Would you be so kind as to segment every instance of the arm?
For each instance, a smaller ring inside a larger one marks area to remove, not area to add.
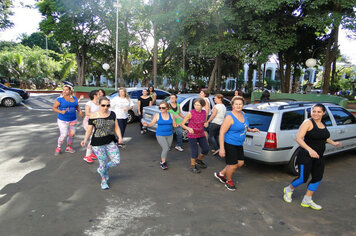
[[[82,111],[79,106],[78,104],[76,110],[78,111],[80,116],[81,116],[83,119],[84,115]]]
[[[88,128],[85,134],[85,136],[83,140],[81,142],[81,146],[83,147],[85,146],[87,141],[90,137],[91,133],[92,135],[93,125],[88,125]]]
[[[296,138],[297,143],[303,148],[308,151],[310,156],[313,158],[319,158],[319,155],[309,146],[305,143],[304,138],[307,131],[312,129],[313,124],[312,123],[310,120],[305,120],[299,128]]]
[[[185,125],[188,121],[189,120],[191,119],[191,114],[189,111],[188,113],[184,118],[182,122],[180,124],[183,129],[188,130],[189,133],[193,134],[194,132],[194,130]]]
[[[332,140],[329,138],[325,141],[328,143],[334,146],[340,146],[343,144],[340,142],[336,142]]]
[[[229,129],[233,123],[233,120],[231,116],[227,116],[224,120],[221,126],[219,136],[219,147],[220,145],[219,152],[219,156],[221,157],[225,157],[226,153],[225,154],[224,141],[224,136]]]
[[[216,117],[218,110],[214,107],[211,115],[208,121],[206,122],[209,123]]]
[[[85,107],[85,116],[89,118],[90,116],[90,108],[87,104]]]
[[[150,102],[149,101],[149,106],[152,106],[153,103],[152,98]]]
[[[119,144],[123,144],[123,140],[122,136],[121,131],[118,124],[117,119],[115,119],[115,132],[118,138],[118,142]]]
[[[173,123],[173,127],[177,127],[179,125],[176,124],[174,116],[170,113],[168,114],[171,116]]]
[[[155,125],[158,120],[159,116],[159,113],[157,113],[154,117],[152,121],[150,122],[152,123],[147,124],[146,122],[142,122],[142,125],[147,127],[151,127]]]
[[[250,129],[252,128],[248,128],[247,131],[250,132],[256,132],[260,133],[260,130],[256,128]]]
[[[138,115],[141,115],[141,111],[140,113],[141,108],[140,110],[141,104],[141,102],[138,98],[138,104],[137,102],[138,108]]]
[[[205,100],[206,104],[205,105],[206,117],[208,117],[210,109],[210,102],[208,98]]]
[[[52,106],[52,110],[57,113],[65,114],[66,112],[66,110],[60,110],[57,108],[61,105],[60,104],[57,100],[53,103],[55,104]]]
[[[152,104],[155,104],[157,96],[155,92],[152,97]]]

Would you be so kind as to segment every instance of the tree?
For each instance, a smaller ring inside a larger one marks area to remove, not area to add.
[[[28,46],[32,48],[33,46],[37,46],[43,49],[46,49],[46,35],[42,32],[34,32],[29,36],[26,34],[22,34],[21,39],[21,44]],[[57,41],[55,41],[53,37],[47,37],[47,49],[50,50],[54,51],[58,53],[62,53],[61,52],[60,46]]]
[[[6,29],[11,28],[13,25],[9,18],[14,13],[11,11],[11,7],[13,6],[12,0],[2,0],[0,3],[0,31],[2,31]]]

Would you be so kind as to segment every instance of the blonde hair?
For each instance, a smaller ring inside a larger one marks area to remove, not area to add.
[[[231,101],[231,105],[233,105],[235,101],[240,100],[241,100],[243,104],[245,103],[245,99],[241,96],[234,96]]]
[[[120,92],[120,90],[124,91],[125,95],[125,98],[130,101],[130,98],[125,88],[123,87],[122,87],[118,89],[118,92]],[[120,94],[118,94],[119,96],[120,98]]]
[[[223,100],[224,96],[221,94],[215,94],[215,97],[219,98],[217,99]]]
[[[171,109],[170,108],[169,104],[167,102],[163,101],[158,105],[160,105],[164,104],[167,110]]]

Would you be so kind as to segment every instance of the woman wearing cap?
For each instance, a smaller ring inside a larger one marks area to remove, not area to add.
[[[65,152],[73,153],[75,152],[71,146],[73,141],[73,137],[75,134],[75,124],[77,123],[76,112],[77,110],[83,119],[84,116],[78,104],[78,99],[74,96],[72,96],[73,88],[68,84],[63,85],[63,91],[62,96],[58,97],[54,103],[52,110],[57,113],[58,113],[57,118],[57,123],[59,128],[60,134],[59,139],[58,137],[57,147],[55,151],[55,157],[61,153],[61,147],[67,137],[67,146]]]

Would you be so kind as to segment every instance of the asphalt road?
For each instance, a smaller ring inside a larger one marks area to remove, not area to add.
[[[313,200],[324,207],[320,212],[299,206],[306,188],[305,184],[296,190],[292,204],[285,203],[282,198],[282,190],[292,179],[281,166],[270,166],[248,161],[244,167],[235,173],[234,180],[238,182],[236,192],[230,192],[213,177],[213,172],[221,169],[224,165],[224,161],[210,155],[206,157],[207,169],[200,174],[193,174],[188,171],[189,161],[189,146],[184,142],[185,152],[171,151],[168,158],[169,168],[166,172],[159,168],[160,147],[152,134],[140,135],[137,123],[129,124],[126,133],[127,148],[121,151],[121,165],[110,171],[110,190],[100,190],[100,179],[96,171],[98,163],[88,164],[83,161],[84,149],[80,148],[79,143],[85,132],[79,124],[73,147],[78,151],[74,154],[65,153],[57,157],[53,155],[58,135],[55,114],[47,110],[29,109],[23,106],[12,108],[0,107],[0,235],[124,235],[356,235],[355,217],[356,203],[356,156],[354,151],[327,157],[324,179]]]

